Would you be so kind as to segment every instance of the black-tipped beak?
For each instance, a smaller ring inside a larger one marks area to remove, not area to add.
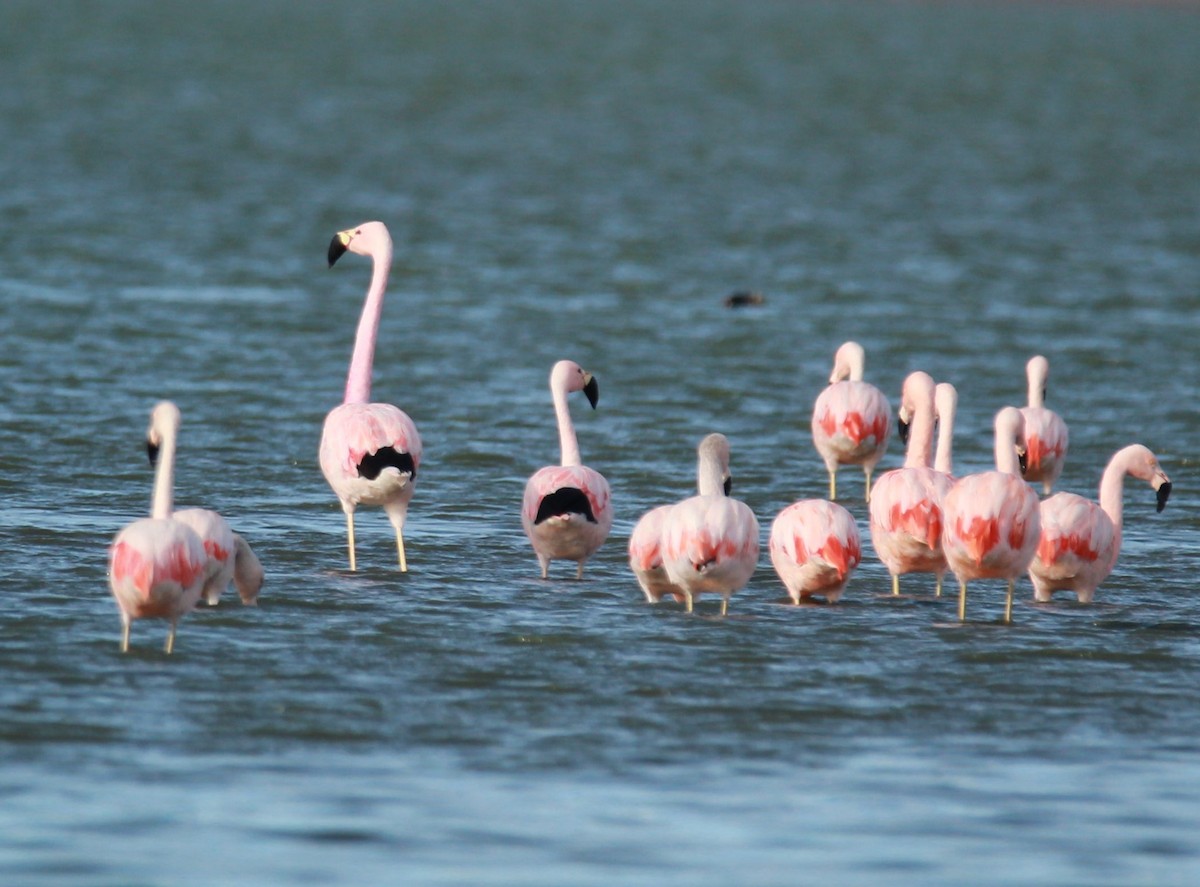
[[[1018,459],[1020,471],[1022,476],[1027,475],[1028,463],[1027,451],[1022,450],[1018,452]]]
[[[329,268],[333,266],[343,254],[347,253],[347,247],[349,240],[344,233],[340,232],[334,236],[330,243],[327,255]]]
[[[593,409],[595,409],[597,405],[599,397],[599,393],[598,382],[594,376],[589,376],[587,381],[583,387],[583,391]]]
[[[147,452],[149,461],[151,466],[155,466],[159,450],[159,445],[147,440]]]
[[[910,433],[911,423],[910,423],[898,418],[897,425],[898,435],[903,444],[907,445]]]
[[[1172,483],[1168,481],[1163,483],[1156,492],[1157,499],[1156,512],[1163,512],[1170,495],[1172,487]]]
[[[732,476],[727,476],[724,481],[723,487],[724,493],[726,497],[730,496],[732,491]]]

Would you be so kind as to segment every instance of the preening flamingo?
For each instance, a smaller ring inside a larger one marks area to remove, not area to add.
[[[597,380],[573,361],[563,360],[555,363],[550,375],[550,386],[559,432],[561,455],[560,465],[540,468],[527,482],[523,496],[522,524],[539,560],[543,580],[547,578],[550,561],[559,559],[572,560],[578,563],[576,579],[582,578],[585,561],[603,544],[611,528],[613,517],[609,485],[600,473],[583,464],[568,404],[568,393],[583,391],[594,410],[599,397]]]
[[[382,506],[395,530],[400,571],[407,571],[403,530],[421,459],[422,445],[415,424],[403,411],[388,403],[370,403],[374,352],[393,252],[391,236],[383,222],[373,221],[336,233],[330,244],[327,257],[330,267],[347,251],[372,258],[373,270],[357,331],[342,404],[329,412],[324,423],[319,459],[323,474],[337,496],[346,515],[350,571],[356,570],[354,511],[359,505]]]
[[[1171,483],[1152,452],[1144,446],[1136,444],[1120,449],[1110,460],[1103,474],[1099,489],[1100,504],[1072,493],[1060,492],[1042,501],[1040,511],[1041,533],[1035,556],[1029,570],[1037,601],[1049,601],[1056,590],[1067,589],[1074,591],[1080,603],[1090,603],[1098,586],[1110,575],[1117,561],[1121,544],[1123,517],[1123,479],[1128,475],[1148,482],[1157,493],[1157,511],[1162,512],[1170,495]]]
[[[869,509],[871,539],[877,554],[892,576],[892,595],[900,595],[900,575],[916,572],[936,574],[936,594],[941,594],[942,580],[947,564],[941,541],[943,522],[942,502],[952,483],[950,476],[932,469],[935,414],[935,383],[927,373],[918,371],[910,374],[903,384],[899,419],[901,429],[908,428],[906,459],[904,467],[883,473],[875,482]]]
[[[808,499],[795,502],[783,509],[773,521],[768,546],[772,564],[795,604],[819,594],[829,603],[837,602],[843,592],[853,571],[861,561],[861,539],[855,520],[848,510],[838,504],[821,499]]]
[[[954,425],[957,406],[957,391],[951,383],[943,382],[935,385],[935,411],[938,429],[934,469],[950,478],[953,483],[953,439]]]
[[[109,585],[121,612],[122,626],[121,652],[128,652],[132,620],[144,618],[166,619],[170,625],[165,647],[167,654],[172,652],[178,621],[195,607],[204,586],[208,559],[202,540],[191,528],[172,518],[174,466],[181,416],[175,404],[165,401],[154,406],[147,435],[148,447],[159,450],[150,517],[137,520],[123,529],[115,538],[109,550]]]
[[[1028,386],[1028,405],[1021,410],[1025,420],[1025,432],[1027,449],[1025,479],[1031,482],[1042,481],[1044,494],[1049,495],[1063,468],[1068,448],[1069,436],[1066,424],[1058,414],[1044,406],[1049,366],[1048,359],[1041,355],[1036,355],[1027,362],[1026,371]]]
[[[670,582],[682,590],[689,613],[696,598],[703,593],[714,593],[722,596],[721,615],[726,614],[730,595],[745,585],[754,571],[759,554],[759,524],[750,508],[742,502],[726,495],[726,482],[729,477],[730,446],[723,434],[709,434],[699,444],[697,477],[699,494],[674,505],[665,516],[661,539],[662,562]]]
[[[1020,410],[1005,406],[995,417],[995,470],[970,475],[957,481],[943,500],[943,549],[951,569],[960,583],[959,619],[965,621],[967,582],[975,579],[1000,578],[1007,580],[1005,622],[1010,622],[1015,580],[1027,571],[1035,553],[1040,531],[1038,496],[1021,477],[1020,461],[1024,458],[1024,421]]]
[[[683,590],[668,578],[662,559],[661,542],[663,524],[673,505],[663,505],[652,509],[641,517],[635,525],[630,537],[628,548],[631,568],[650,603],[657,603],[664,595],[669,595],[682,602],[685,598]]]
[[[865,366],[865,351],[857,342],[849,341],[840,346],[836,353],[830,384],[816,399],[812,419],[812,430],[814,443],[826,466],[830,480],[830,500],[836,499],[836,475],[839,464],[855,464],[863,466],[866,482],[866,502],[871,502],[871,473],[886,451],[892,423],[892,412],[886,398],[878,388],[862,380]]]
[[[232,581],[243,604],[249,606],[257,606],[257,598],[265,579],[265,574],[260,561],[243,537],[234,532],[226,520],[218,513],[209,509],[192,508],[175,511],[173,516],[176,520],[189,526],[200,536],[208,557],[208,568],[202,596],[210,606],[215,606]]]

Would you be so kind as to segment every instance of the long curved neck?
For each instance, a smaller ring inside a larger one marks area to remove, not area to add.
[[[373,255],[373,271],[356,334],[355,343],[346,384],[344,403],[366,403],[370,401],[374,354],[386,287],[392,259],[392,251],[389,245]]]
[[[1004,431],[997,429],[995,437],[994,453],[996,469],[1001,472],[1021,477],[1020,465],[1015,443],[1015,436],[1009,431]]]
[[[929,467],[932,463],[933,450],[934,418],[931,404],[927,405],[922,403],[918,405],[914,413],[910,427],[910,435],[904,464],[906,468],[916,468]]]
[[[173,487],[176,450],[176,437],[173,431],[163,435],[156,458],[156,470],[151,512],[151,517],[158,519],[171,517],[173,510]]]
[[[952,460],[953,428],[954,420],[953,413],[947,413],[939,416],[937,443],[934,467],[936,471],[947,474],[952,474]]]
[[[1029,408],[1042,408],[1044,405],[1044,397],[1045,381],[1037,371],[1030,370],[1028,373],[1027,383],[1028,387],[1027,394],[1027,403]]]
[[[697,476],[697,485],[699,496],[711,496],[724,495],[724,480],[722,467],[714,454],[701,452],[698,459]]]
[[[560,440],[561,466],[573,466],[582,464],[581,456],[575,431],[569,409],[566,390],[558,386],[552,386],[552,394]]]
[[[1102,476],[1099,491],[1101,508],[1108,516],[1113,524],[1118,542],[1118,548],[1122,530],[1123,516],[1123,493],[1124,479],[1129,467],[1124,459],[1118,456],[1110,460]]]

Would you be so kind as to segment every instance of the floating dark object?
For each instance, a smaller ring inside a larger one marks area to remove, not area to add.
[[[743,291],[739,291],[731,294],[724,299],[724,305],[728,308],[739,308],[764,304],[765,300],[764,296],[760,292]]]

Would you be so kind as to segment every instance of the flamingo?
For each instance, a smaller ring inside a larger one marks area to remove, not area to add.
[[[209,509],[191,508],[175,511],[173,515],[176,520],[191,527],[200,537],[208,556],[208,568],[202,596],[209,606],[215,606],[232,581],[244,606],[256,606],[258,594],[264,582],[265,575],[260,561],[243,537],[234,532],[226,520],[218,513]]]
[[[1035,553],[1040,531],[1038,496],[1022,478],[1020,464],[1024,458],[1024,420],[1020,410],[1005,406],[995,417],[995,470],[970,475],[956,481],[943,501],[943,549],[949,564],[960,584],[959,619],[965,621],[967,584],[971,579],[1002,578],[1008,581],[1004,622],[1010,622],[1015,579],[1027,571]]]
[[[550,385],[560,439],[561,465],[541,467],[527,482],[523,496],[522,524],[538,558],[543,579],[547,578],[550,561],[557,559],[573,560],[578,564],[576,578],[581,580],[586,559],[600,548],[610,532],[613,519],[609,484],[600,473],[583,464],[568,404],[568,393],[582,390],[594,410],[599,396],[597,379],[572,360],[560,360],[553,366],[550,376]]]
[[[154,407],[147,435],[148,447],[161,450],[156,469],[151,516],[133,522],[118,533],[109,549],[109,576],[110,588],[120,610],[122,625],[121,653],[128,652],[132,619],[161,618],[170,622],[164,651],[172,653],[178,621],[195,607],[204,588],[208,558],[202,541],[195,531],[172,517],[175,455],[181,416],[175,404],[164,400]]]
[[[750,508],[742,502],[726,495],[726,482],[729,477],[730,449],[728,440],[722,434],[710,434],[699,443],[697,477],[699,494],[674,505],[665,517],[661,538],[662,561],[669,581],[682,590],[688,612],[692,612],[694,599],[703,593],[716,593],[722,597],[721,615],[727,614],[729,595],[745,586],[754,571],[759,553],[759,524]]]
[[[1098,586],[1109,576],[1116,564],[1121,546],[1123,514],[1123,482],[1126,475],[1147,481],[1157,494],[1157,511],[1162,512],[1170,495],[1171,483],[1152,452],[1144,446],[1135,443],[1116,452],[1103,473],[1099,489],[1099,504],[1072,493],[1060,492],[1042,501],[1040,509],[1041,536],[1029,571],[1037,601],[1050,601],[1055,590],[1066,589],[1074,591],[1080,603],[1090,603]]]
[[[853,571],[861,561],[861,539],[855,520],[848,510],[838,504],[822,499],[805,499],[793,503],[781,511],[773,521],[768,546],[771,562],[795,605],[821,594],[828,603],[835,603],[843,592]]]
[[[857,342],[849,341],[840,346],[836,353],[829,386],[818,396],[813,409],[812,428],[814,443],[826,466],[830,480],[830,500],[836,499],[836,474],[839,464],[862,464],[866,480],[866,502],[871,502],[871,473],[886,451],[891,428],[891,409],[884,395],[878,388],[862,380],[865,366],[865,351]]]
[[[395,531],[401,573],[407,571],[403,530],[420,463],[422,448],[416,425],[404,412],[391,404],[370,402],[374,352],[393,251],[391,236],[383,222],[371,221],[335,234],[327,252],[330,268],[347,251],[372,258],[373,270],[357,331],[342,404],[327,413],[318,454],[322,473],[338,498],[346,516],[350,571],[356,571],[354,512],[359,505],[382,506]]]
[[[1063,468],[1068,447],[1068,429],[1062,417],[1044,406],[1049,363],[1043,355],[1036,355],[1027,362],[1026,371],[1028,386],[1028,405],[1021,410],[1025,420],[1025,432],[1027,449],[1025,479],[1032,482],[1041,481],[1045,495],[1049,495]]]
[[[671,595],[677,602],[686,599],[683,590],[669,580],[663,563],[661,549],[661,539],[663,524],[673,505],[663,505],[652,509],[641,517],[635,525],[628,546],[630,566],[646,596],[648,602],[655,603],[661,600],[664,595]]]
[[[937,418],[938,432],[934,466],[935,471],[945,475],[953,482],[953,434],[957,403],[957,390],[950,382],[940,382],[935,387],[935,413]]]
[[[931,467],[935,418],[935,382],[926,372],[918,371],[910,374],[903,385],[899,418],[902,435],[908,427],[908,443],[904,467],[885,472],[876,480],[869,509],[871,539],[877,554],[891,574],[893,596],[900,595],[900,575],[916,572],[934,573],[936,577],[936,594],[940,595],[947,563],[941,542],[943,523],[942,502],[952,483],[949,475],[936,471]]]

